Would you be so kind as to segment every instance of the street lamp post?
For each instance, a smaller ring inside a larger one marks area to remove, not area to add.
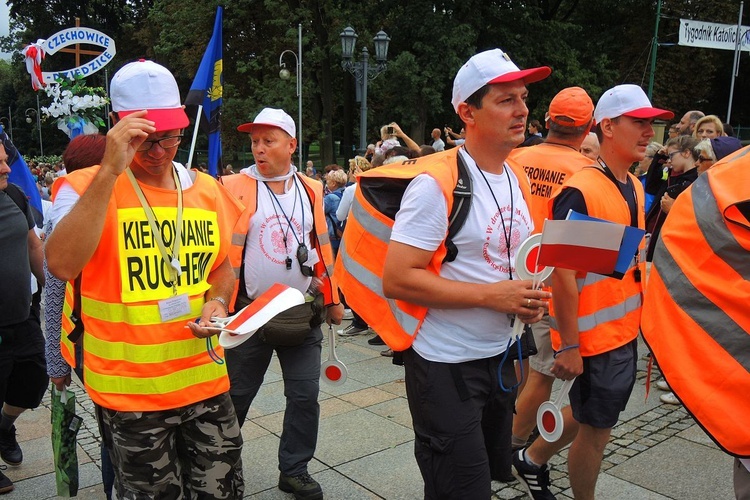
[[[38,131],[40,147],[40,156],[44,156],[43,143],[42,138],[41,123],[39,109],[39,98],[37,93],[37,109],[32,108],[28,108],[25,110],[26,122],[31,125],[33,119],[30,115],[34,115],[35,117]]]
[[[9,117],[1,116],[0,117],[0,123],[2,123],[4,129],[8,129],[9,132],[8,132],[11,142],[13,141],[12,130],[12,124],[10,121]]]
[[[366,151],[367,131],[367,102],[368,80],[372,80],[387,68],[387,55],[390,38],[383,30],[379,31],[374,38],[376,66],[369,66],[369,52],[366,46],[362,48],[362,60],[358,62],[353,60],[355,46],[358,36],[352,27],[346,27],[340,35],[342,46],[342,68],[353,75],[357,83],[357,92],[360,103],[360,140],[359,151],[361,155]]]
[[[0,117],[0,119],[6,119],[7,121],[7,127],[9,132],[9,136],[12,143],[13,141],[13,134],[12,115],[11,108],[9,105],[8,110],[8,116],[6,117]]]
[[[284,50],[279,57],[279,64],[280,68],[279,75],[281,79],[288,80],[291,74],[283,61],[283,56],[288,53],[295,57],[296,69],[296,94],[298,98],[298,121],[297,125],[298,145],[298,169],[302,170],[302,28],[300,23],[298,26],[298,53],[291,50]]]

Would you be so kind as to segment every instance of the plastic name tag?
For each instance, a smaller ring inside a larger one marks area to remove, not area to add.
[[[190,314],[191,310],[187,292],[167,299],[158,301],[158,305],[161,319],[164,322],[170,321],[184,316]]]

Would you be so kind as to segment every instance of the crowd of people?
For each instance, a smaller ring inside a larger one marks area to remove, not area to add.
[[[29,165],[42,195],[52,201],[45,215],[44,252],[26,199],[7,179],[11,142],[0,144],[0,213],[4,222],[0,239],[7,277],[2,293],[0,458],[12,466],[23,463],[13,424],[24,410],[39,406],[49,380],[62,391],[75,371],[95,405],[102,439],[102,480],[108,498],[241,498],[244,491],[241,430],[274,353],[281,365],[286,405],[278,452],[278,488],[300,499],[323,499],[323,488],[307,471],[318,441],[322,327],[353,319],[339,336],[374,334],[367,342],[388,347],[381,354],[404,366],[407,396],[415,437],[415,457],[424,481],[424,498],[491,498],[491,481],[518,481],[532,500],[552,499],[548,461],[568,444],[567,471],[575,499],[593,499],[605,445],[636,384],[637,337],[642,324],[657,363],[666,365],[662,402],[692,407],[695,395],[671,369],[675,365],[653,330],[675,330],[649,306],[648,261],[659,271],[655,295],[664,306],[691,313],[691,301],[659,289],[674,275],[699,273],[671,242],[686,237],[678,221],[692,218],[688,205],[705,202],[690,190],[711,188],[720,205],[730,207],[709,224],[732,221],[729,231],[740,243],[727,260],[740,275],[732,297],[697,286],[720,312],[723,299],[738,307],[750,297],[746,267],[750,193],[734,185],[729,196],[714,186],[731,184],[747,151],[718,117],[691,109],[671,128],[666,143],[654,142],[654,120],[673,120],[674,112],[654,107],[640,86],[624,84],[608,89],[595,104],[583,87],[564,87],[551,101],[543,122],[529,119],[526,101],[534,84],[552,74],[548,66],[520,70],[501,48],[475,54],[456,72],[451,103],[463,128],[434,128],[427,143],[419,145],[394,122],[382,126],[380,139],[343,169],[336,164],[318,170],[310,160],[300,172],[291,160],[297,148],[296,123],[284,110],[266,107],[237,130],[248,135],[255,163],[235,173],[230,165],[219,180],[173,161],[188,122],[172,72],[157,63],[142,60],[122,66],[110,83],[113,128],[105,136],[81,136],[71,141],[59,165]],[[543,230],[545,219],[566,219],[570,210],[648,232],[624,273],[606,276],[557,267],[543,287],[519,277],[515,260],[524,239]],[[217,345],[213,323],[253,303],[278,282],[308,295],[308,301],[274,317],[255,335],[230,350]],[[534,436],[536,414],[557,380],[573,380],[561,436],[554,443]],[[750,463],[736,461],[735,488],[739,499],[750,495]],[[374,193],[388,183],[403,187],[383,216]],[[380,249],[348,244],[351,228],[384,239]],[[750,446],[718,430],[711,436],[739,456]],[[20,285],[34,274],[44,294],[44,335],[38,297]],[[747,320],[735,320],[721,335],[748,335]],[[683,326],[698,337],[711,327],[697,320]],[[0,471],[0,494],[13,490],[13,483]],[[706,250],[722,259],[728,245]],[[380,267],[379,275],[361,273]]]

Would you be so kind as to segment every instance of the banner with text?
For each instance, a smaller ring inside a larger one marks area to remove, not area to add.
[[[679,38],[678,45],[705,48],[729,50],[735,51],[738,28],[737,24],[731,25],[685,19],[681,19],[680,23]],[[740,32],[740,40],[741,50],[746,51],[750,51],[750,27],[746,26],[742,26]]]

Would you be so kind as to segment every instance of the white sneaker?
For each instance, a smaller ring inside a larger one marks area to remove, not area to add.
[[[344,309],[343,319],[345,320],[349,320],[353,319],[353,315],[352,310],[347,308],[348,309]]]
[[[673,392],[669,392],[660,396],[660,401],[661,401],[666,404],[676,405],[680,405],[681,404]]]
[[[369,327],[356,327],[353,323],[347,327],[343,329],[338,330],[338,335],[343,336],[350,336],[366,334],[370,333]]]
[[[655,383],[656,387],[660,390],[665,391],[671,391],[671,389],[666,380],[662,379],[661,379]]]

